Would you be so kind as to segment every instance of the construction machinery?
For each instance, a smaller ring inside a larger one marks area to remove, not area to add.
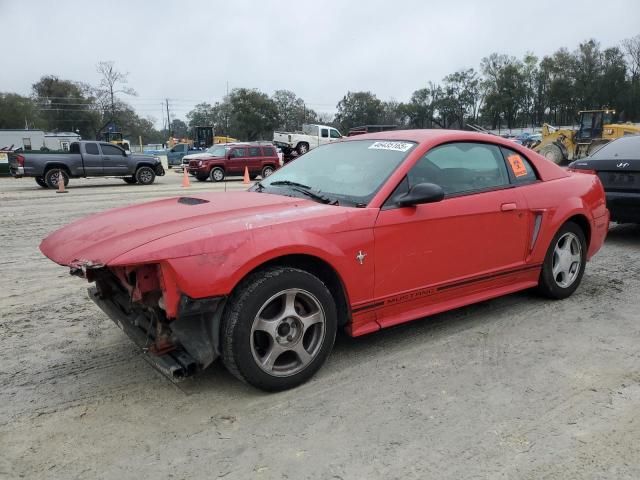
[[[586,110],[578,112],[579,120],[578,130],[557,128],[545,123],[542,128],[542,137],[539,144],[533,146],[534,150],[556,164],[563,164],[587,156],[606,143],[623,136],[640,134],[640,127],[629,123],[625,124],[613,123],[613,119],[616,110],[606,109]]]
[[[117,145],[124,149],[125,151],[130,152],[131,148],[130,147],[130,141],[123,138],[122,132],[112,131],[108,131],[103,133],[103,137],[104,141]]]
[[[215,144],[237,142],[237,139],[227,136],[214,135],[214,127],[210,126],[197,126],[193,128],[193,139],[185,138],[169,137],[168,142],[169,148],[173,148],[175,145],[183,143],[187,144],[193,148],[205,149],[210,147]]]

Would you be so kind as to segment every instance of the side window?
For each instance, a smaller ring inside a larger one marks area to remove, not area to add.
[[[536,173],[528,160],[518,153],[510,149],[502,147],[501,149],[507,164],[512,183],[519,184],[527,184],[532,183],[538,180]]]
[[[325,128],[321,129],[321,137],[324,138],[328,138],[329,136],[329,130]]]
[[[341,137],[340,133],[336,130],[335,129],[331,129],[330,132],[330,137],[333,138],[341,138]]]
[[[97,144],[93,143],[88,143],[86,144],[85,145],[85,150],[87,154],[94,155],[99,155],[99,152]]]
[[[264,156],[272,157],[276,155],[273,148],[271,147],[262,147]]]
[[[245,149],[243,148],[237,148],[232,150],[231,155],[232,158],[238,158],[245,157]]]
[[[434,183],[440,185],[448,196],[470,192],[495,188],[510,185],[509,177],[500,148],[494,145],[466,142],[457,142],[436,147],[425,154],[408,173],[408,179],[410,187],[418,183]]]
[[[102,144],[101,147],[103,155],[123,156],[123,153],[121,149],[113,145]]]
[[[260,149],[259,147],[250,147],[249,150],[249,156],[252,157],[256,157],[261,156]]]

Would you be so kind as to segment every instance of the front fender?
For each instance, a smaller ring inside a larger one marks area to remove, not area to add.
[[[270,261],[288,255],[307,255],[320,259],[333,268],[341,279],[352,303],[368,299],[373,291],[374,270],[373,227],[376,211],[366,212],[362,208],[360,220],[354,222],[347,216],[311,230],[304,229],[297,225],[283,225],[254,228],[248,223],[243,231],[234,230],[224,234],[214,234],[215,226],[202,227],[198,232],[188,230],[156,240],[134,249],[110,261],[108,266],[129,266],[148,263],[157,263],[170,270],[178,290],[192,298],[200,298],[229,295],[243,278],[253,270]],[[360,250],[368,256],[362,264],[356,261],[356,256]]]

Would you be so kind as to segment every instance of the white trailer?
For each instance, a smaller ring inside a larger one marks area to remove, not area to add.
[[[82,137],[78,134],[73,132],[45,132],[44,137],[44,145],[47,149],[57,151],[69,151],[69,147],[72,142],[80,141]]]
[[[70,143],[81,140],[81,136],[73,132],[46,132],[42,130],[28,129],[0,129],[0,149],[13,146],[14,150],[20,148],[24,150],[37,150],[68,151]]]
[[[11,147],[13,144],[13,149],[22,148],[25,150],[38,150],[44,146],[45,146],[45,132],[41,130],[9,129],[0,129],[0,149],[6,147]]]

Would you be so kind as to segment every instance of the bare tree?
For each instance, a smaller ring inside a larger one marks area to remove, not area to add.
[[[640,35],[636,35],[635,37],[623,40],[622,45],[623,50],[627,56],[629,61],[629,65],[631,72],[632,79],[637,79],[640,75]]]
[[[102,77],[99,85],[96,90],[97,96],[103,107],[103,112],[109,111],[110,115],[109,121],[112,121],[115,117],[118,104],[117,94],[122,94],[136,96],[137,94],[135,90],[127,86],[128,80],[128,73],[122,73],[115,69],[113,61],[103,61],[98,63],[97,67],[97,71]]]

